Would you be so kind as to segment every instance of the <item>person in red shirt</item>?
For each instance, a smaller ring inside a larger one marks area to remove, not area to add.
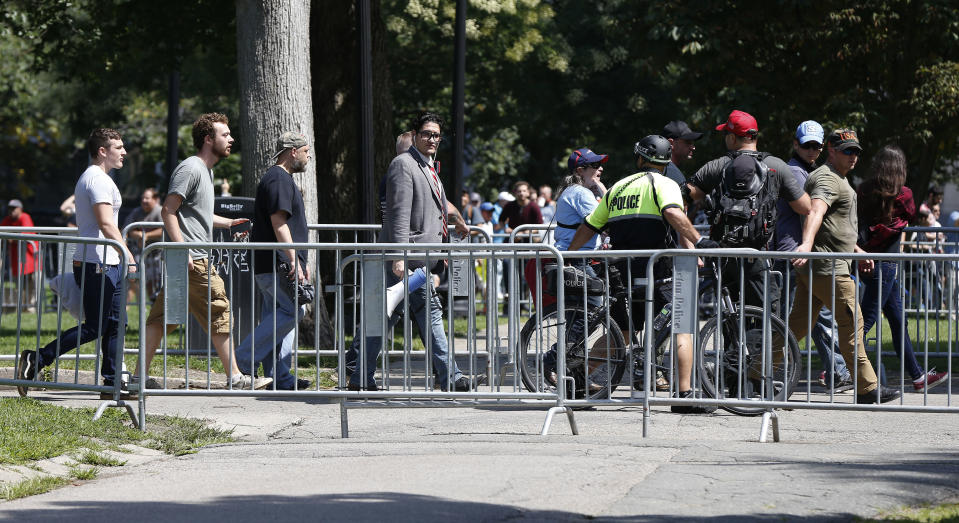
[[[505,205],[500,217],[500,223],[505,224],[504,232],[508,234],[521,225],[530,224],[543,224],[542,216],[540,208],[535,199],[532,199],[530,195],[530,184],[525,181],[518,181],[513,186],[513,194],[516,200]],[[524,235],[524,239],[517,239],[518,242],[529,242],[529,236]]]
[[[37,242],[26,242],[23,246],[24,257],[21,263],[20,256],[21,242],[15,241],[7,242],[12,274],[10,279],[15,283],[18,275],[23,275],[23,297],[21,303],[27,312],[31,312],[35,305],[36,293],[30,290],[35,289],[36,256]],[[0,222],[0,227],[35,227],[31,216],[23,210],[22,201],[14,199],[7,204],[7,215]],[[16,297],[8,301],[16,302]]]

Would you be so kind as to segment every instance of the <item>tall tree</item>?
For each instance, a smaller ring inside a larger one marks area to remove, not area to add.
[[[323,186],[334,189],[320,193],[318,201],[321,212],[318,220],[323,223],[360,223],[358,205],[357,180],[360,175],[359,148],[359,42],[355,1],[317,2],[321,8],[314,10],[311,25],[312,43],[311,52],[313,71],[313,103],[317,139],[323,150],[317,154],[317,169]],[[378,182],[395,154],[394,147],[396,134],[405,130],[392,126],[392,87],[387,54],[388,40],[378,0],[372,0],[371,6],[373,109],[374,131],[374,172]],[[361,196],[374,206],[379,199],[374,192]]]
[[[312,145],[313,158],[319,158],[321,148],[315,145],[311,89],[310,26],[310,0],[238,0],[236,4],[237,22],[237,50],[240,93],[240,130],[245,143],[243,159],[243,181],[246,194],[254,194],[256,185],[272,162],[276,139],[283,131],[292,130],[305,134]],[[294,179],[302,192],[308,223],[317,223],[317,205],[316,161],[311,161],[303,173],[294,173]],[[316,319],[321,325],[320,347],[330,349],[333,345],[329,324],[329,315],[323,300],[316,300]],[[312,329],[304,329],[304,336],[312,335]],[[316,282],[322,289],[322,279]],[[311,255],[311,265],[316,257]]]

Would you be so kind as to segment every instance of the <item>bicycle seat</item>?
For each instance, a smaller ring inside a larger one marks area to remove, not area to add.
[[[578,293],[581,295],[585,287],[587,295],[603,295],[606,291],[606,282],[601,279],[587,275],[583,270],[575,266],[564,266],[562,274],[564,290],[569,293]],[[545,291],[552,292],[557,287],[557,280],[560,276],[557,264],[554,263],[544,264],[543,268],[546,279]]]

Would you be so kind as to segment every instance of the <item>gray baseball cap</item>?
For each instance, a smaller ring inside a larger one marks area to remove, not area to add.
[[[280,135],[276,142],[275,152],[272,158],[275,159],[283,152],[288,149],[295,148],[299,148],[308,145],[307,137],[301,133],[292,131],[287,131]]]

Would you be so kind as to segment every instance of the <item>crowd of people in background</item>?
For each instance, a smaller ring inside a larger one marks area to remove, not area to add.
[[[462,191],[456,207],[448,201],[433,158],[443,137],[440,117],[424,112],[396,142],[396,155],[379,191],[383,225],[381,243],[429,243],[449,241],[450,227],[465,238],[471,225],[490,233],[494,244],[548,241],[561,250],[745,247],[786,252],[899,253],[905,246],[923,252],[941,252],[946,235],[932,230],[904,238],[905,226],[940,227],[943,189],[934,184],[918,209],[906,181],[906,162],[902,150],[890,144],[876,152],[864,181],[855,189],[848,178],[864,151],[855,130],[840,128],[828,133],[813,119],[797,126],[787,162],[759,149],[759,123],[746,112],[735,110],[718,126],[728,153],[705,163],[690,176],[684,173],[703,134],[677,119],[635,143],[633,150],[637,173],[603,180],[609,157],[582,146],[570,153],[554,197],[553,186],[517,181],[488,202],[476,191]],[[899,395],[872,366],[863,339],[883,313],[892,327],[893,343],[917,392],[945,383],[949,374],[920,366],[904,323],[897,262],[814,260],[809,269],[801,256],[793,260],[747,259],[738,270],[721,269],[734,299],[756,306],[780,315],[799,339],[809,334],[823,363],[818,383],[834,391],[857,388],[860,402],[889,402]],[[62,353],[92,339],[97,332],[116,331],[119,307],[120,255],[130,261],[127,273],[152,270],[140,256],[145,245],[165,237],[172,242],[210,242],[213,227],[228,228],[244,222],[213,215],[214,180],[211,167],[230,154],[232,141],[226,116],[211,112],[194,123],[193,140],[198,153],[183,161],[173,172],[166,197],[148,187],[124,224],[163,221],[164,227],[133,229],[122,250],[81,248],[74,259],[74,279],[108,289],[104,299],[85,294],[81,300],[86,321],[38,351],[23,351],[17,376],[28,380]],[[207,271],[208,252],[192,248],[187,260],[190,270],[190,311],[207,331],[234,387],[300,389],[310,384],[291,375],[292,327],[303,313],[296,298],[311,278],[304,252],[289,250],[258,260],[257,284],[274,316],[234,350],[229,330],[230,306],[216,271]],[[311,157],[305,135],[290,131],[278,138],[272,166],[257,188],[254,240],[283,243],[308,241],[302,197],[291,176],[304,170]],[[121,240],[119,223],[120,192],[107,173],[122,166],[126,154],[120,134],[110,129],[96,129],[87,143],[91,164],[61,209],[85,237]],[[437,386],[445,390],[474,390],[479,379],[463,374],[449,357],[439,304],[419,286],[408,294],[414,316],[431,347]],[[370,336],[361,351],[358,335],[347,358],[350,390],[378,390],[374,377],[380,340]],[[163,288],[147,286],[153,305],[146,322],[147,367],[164,334],[176,325],[165,320]],[[494,282],[498,299],[536,287],[535,275],[505,258]],[[37,271],[33,242],[10,242],[7,258],[11,274],[29,279]],[[679,397],[689,397],[691,340],[678,335]],[[1,226],[28,227],[33,225],[20,200],[10,200]],[[113,357],[115,337],[103,338],[102,378],[111,386],[117,371]],[[386,268],[387,282],[392,286],[424,268],[397,262]],[[290,289],[274,295],[278,275],[293,282]],[[672,302],[671,292],[658,288],[656,306]],[[629,270],[645,274],[646,259],[632,259]],[[642,329],[643,310],[634,310],[631,328]],[[788,287],[766,277],[771,270],[783,274]],[[230,196],[230,185],[225,178],[219,182],[221,196]],[[705,413],[711,409],[679,406],[678,412]],[[817,315],[811,326],[805,316],[807,306]],[[959,212],[954,212],[947,224],[959,226]],[[709,225],[703,236],[692,224]],[[511,288],[510,274],[523,280]],[[528,225],[543,227],[522,233]],[[923,270],[937,270],[931,262]]]

